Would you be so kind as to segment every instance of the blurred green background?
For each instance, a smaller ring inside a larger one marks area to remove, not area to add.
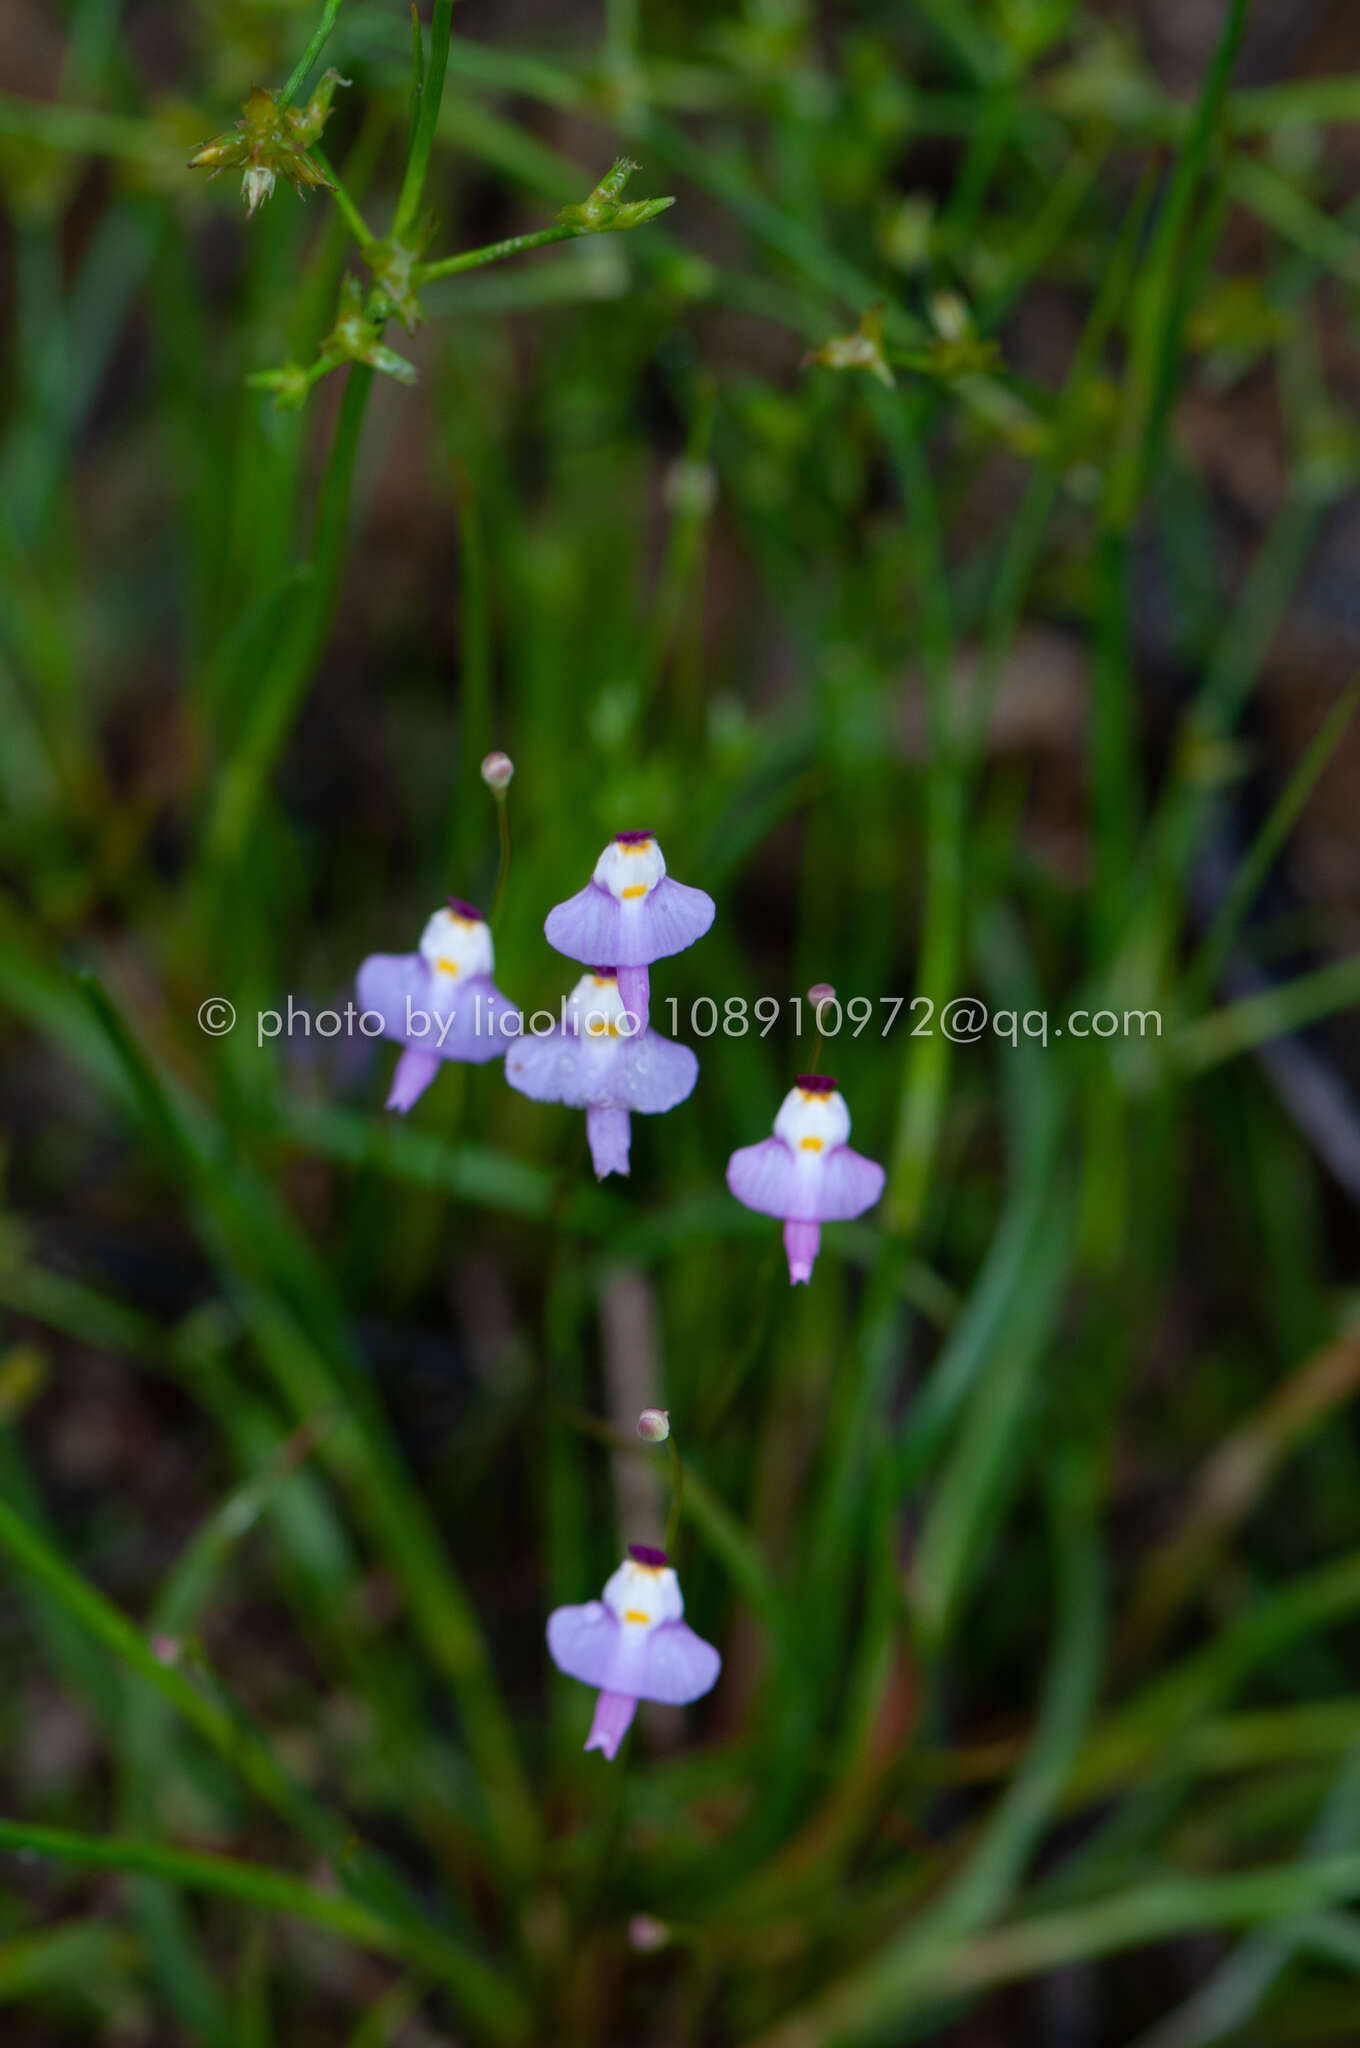
[[[624,2048],[1353,2043],[1360,2035],[1360,1354],[1356,1206],[1360,1197],[1357,289],[1360,275],[1360,27],[1345,0],[870,0],[546,7],[423,4],[418,56],[399,0],[0,0],[0,2003],[14,2048],[442,2048],[487,2042]],[[445,894],[490,899],[498,832],[477,764],[493,745],[516,761],[496,979],[523,1007],[554,1006],[576,976],[540,931],[616,829],[654,827],[674,874],[718,899],[710,937],[653,972],[654,1020],[700,1053],[692,1101],[635,1125],[632,1179],[593,1184],[579,1116],[511,1095],[496,1068],[446,1070],[406,1122],[383,1116],[393,1048],[302,1027],[348,996],[365,953],[408,950]],[[594,1597],[629,1539],[658,1539],[667,1460],[633,1430],[648,1403],[668,1406],[688,1472],[678,1557],[691,1622],[726,1658],[718,1689],[692,1711],[646,1709],[615,1766],[581,1753],[592,1702],[546,1659],[547,1608]],[[881,1207],[827,1233],[812,1286],[788,1288],[776,1229],[726,1195],[727,1153],[762,1137],[816,1037],[790,1001],[821,979],[874,1008],[827,1043],[862,1149],[890,1170]],[[344,76],[320,145],[342,188],[242,209],[239,178],[185,167],[258,85],[280,88],[329,20],[297,104],[332,62]],[[433,215],[428,263],[550,226],[625,154],[664,214],[433,279],[410,334],[376,297],[377,241]],[[941,1020],[959,996],[1038,1021],[952,1045]],[[368,296],[356,363],[333,340],[344,275]],[[267,372],[319,366],[303,406],[276,405]],[[303,1023],[260,1046],[253,1019],[292,1000]],[[1078,1007],[1121,1020],[1104,1040],[1060,1028]],[[235,1031],[199,1028],[210,998],[236,1006]]]

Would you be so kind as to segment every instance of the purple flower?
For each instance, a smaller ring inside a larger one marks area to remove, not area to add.
[[[605,959],[615,964],[625,1005],[646,1026],[649,1014],[649,964],[686,949],[706,933],[714,920],[715,904],[705,892],[669,879],[660,847],[649,830],[617,833],[602,853],[585,888],[550,911],[543,930],[553,948],[584,964]]]
[[[665,1551],[630,1544],[630,1555],[607,1581],[601,1600],[555,1609],[547,1621],[547,1643],[554,1662],[564,1674],[598,1689],[599,1696],[585,1750],[601,1749],[608,1761],[614,1758],[640,1698],[673,1705],[685,1705],[710,1692],[722,1667],[719,1652],[683,1623],[684,1604],[675,1571],[668,1565]]]
[[[786,1097],[775,1120],[773,1137],[733,1152],[725,1174],[730,1191],[748,1208],[782,1219],[791,1284],[808,1283],[820,1245],[820,1224],[857,1217],[880,1199],[885,1177],[883,1168],[847,1146],[851,1117],[832,1077],[804,1074]]]
[[[599,967],[581,978],[564,1005],[565,1022],[547,1033],[518,1039],[508,1053],[505,1078],[512,1087],[535,1100],[560,1103],[587,1111],[587,1133],[597,1178],[629,1172],[630,1112],[664,1113],[689,1096],[697,1079],[698,1061],[692,1050],[641,1026],[622,1000],[620,981],[613,968]]]
[[[448,898],[448,907],[434,912],[424,928],[417,953],[398,956],[375,954],[364,960],[357,975],[357,994],[361,1010],[383,1016],[383,1034],[403,1044],[386,1107],[407,1112],[435,1077],[442,1059],[481,1063],[502,1056],[511,1040],[505,1033],[521,1029],[520,1014],[492,982],[494,959],[491,934],[478,909],[456,898]]]

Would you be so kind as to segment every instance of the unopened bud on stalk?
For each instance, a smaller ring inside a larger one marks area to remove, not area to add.
[[[506,790],[515,772],[513,762],[507,754],[501,751],[493,751],[482,760],[480,771],[481,777],[489,789],[499,797]]]
[[[833,337],[819,349],[811,351],[803,357],[803,368],[815,364],[834,370],[866,370],[888,389],[895,388],[895,379],[884,350],[882,307],[872,307],[864,314],[857,330],[851,333]]]
[[[583,203],[562,208],[558,217],[560,224],[582,234],[626,230],[647,223],[675,203],[672,196],[624,203],[621,196],[632,174],[640,167],[630,159],[620,158]]]
[[[809,990],[807,1000],[815,1011],[827,1004],[833,1003],[836,999],[835,989],[829,984],[825,983],[814,984]]]
[[[669,1411],[656,1408],[647,1408],[639,1415],[637,1426],[638,1434],[644,1441],[658,1443],[666,1440],[670,1434]]]
[[[956,291],[941,291],[932,295],[928,303],[929,316],[936,332],[944,340],[954,342],[962,340],[969,332],[972,323],[968,305]]]
[[[629,1942],[634,1951],[640,1953],[654,1953],[666,1947],[671,1939],[670,1929],[661,1920],[642,1912],[631,1916],[628,1925]]]

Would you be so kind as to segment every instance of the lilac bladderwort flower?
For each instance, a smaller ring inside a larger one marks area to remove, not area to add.
[[[587,1111],[587,1134],[597,1178],[629,1173],[630,1112],[664,1113],[688,1097],[697,1079],[698,1061],[692,1050],[640,1025],[621,997],[620,979],[612,967],[599,967],[581,978],[564,1004],[564,1021],[548,1033],[517,1039],[505,1060],[508,1085],[535,1100],[562,1104]]]
[[[645,1028],[649,1015],[649,965],[656,960],[683,951],[709,931],[716,909],[707,893],[669,878],[660,847],[651,831],[628,831],[617,834],[603,851],[585,888],[550,911],[543,930],[553,948],[584,964],[603,959],[615,966],[624,1003]]]
[[[585,1750],[600,1749],[608,1761],[614,1758],[641,1699],[679,1706],[691,1703],[712,1690],[721,1669],[720,1653],[683,1622],[684,1605],[676,1573],[668,1564],[666,1552],[641,1545],[629,1545],[630,1554],[606,1583],[601,1600],[555,1609],[547,1621],[547,1643],[554,1662],[563,1673],[600,1691]]]
[[[784,1240],[792,1285],[809,1282],[820,1244],[820,1224],[857,1217],[879,1200],[885,1180],[884,1168],[849,1148],[850,1114],[832,1076],[802,1075],[785,1099],[776,1118],[772,1137],[732,1153],[725,1176],[732,1194],[748,1208],[784,1220]]]
[[[356,980],[360,1009],[383,1015],[385,1035],[403,1044],[386,1107],[408,1112],[436,1075],[442,1060],[483,1063],[503,1055],[521,1025],[519,1012],[493,983],[494,953],[489,929],[478,908],[453,897],[427,921],[416,953],[397,956],[374,954],[363,961]]]

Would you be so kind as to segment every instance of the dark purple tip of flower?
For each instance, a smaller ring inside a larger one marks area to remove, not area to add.
[[[628,830],[616,834],[615,839],[617,843],[624,845],[634,845],[643,844],[653,839],[656,835],[650,830]]]
[[[589,971],[594,977],[610,980],[617,980],[617,967],[610,965],[590,966]]]
[[[827,1095],[836,1091],[838,1083],[835,1077],[818,1074],[804,1074],[798,1076],[796,1084],[799,1089],[811,1094]]]
[[[447,899],[448,906],[455,916],[478,922],[482,921],[482,913],[480,909],[464,900],[450,895]]]
[[[638,1563],[645,1566],[655,1568],[665,1567],[668,1562],[667,1553],[662,1549],[647,1545],[630,1543],[628,1547],[630,1556]]]

